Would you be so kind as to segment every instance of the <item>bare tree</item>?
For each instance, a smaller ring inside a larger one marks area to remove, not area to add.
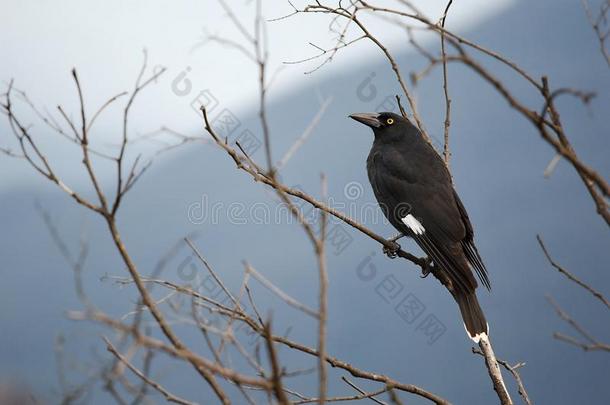
[[[276,165],[272,151],[272,134],[267,115],[267,93],[272,79],[268,78],[265,21],[258,0],[253,31],[237,18],[228,5],[220,1],[232,23],[241,35],[241,42],[212,35],[207,39],[239,50],[258,69],[258,115],[264,140],[265,164],[257,163],[237,141],[234,146],[219,135],[202,106],[203,127],[211,139],[244,174],[273,191],[301,226],[315,256],[318,283],[317,308],[310,308],[285,292],[255,269],[253,264],[245,262],[242,282],[237,292],[231,291],[189,236],[177,245],[189,248],[222,293],[220,297],[206,295],[189,285],[182,285],[163,279],[161,274],[166,258],[148,276],[139,268],[122,239],[116,217],[126,196],[152,162],[142,163],[140,155],[128,165],[126,153],[131,141],[128,126],[131,108],[143,90],[164,72],[148,74],[146,57],[131,92],[123,92],[110,98],[91,115],[85,103],[85,86],[74,69],[72,75],[79,102],[78,119],[74,119],[60,105],[57,119],[41,113],[27,97],[10,82],[2,98],[2,108],[18,146],[17,152],[4,147],[0,150],[7,156],[22,159],[32,168],[79,204],[102,218],[127,274],[113,279],[118,284],[135,286],[140,299],[131,312],[132,322],[106,314],[88,299],[80,278],[89,249],[84,242],[76,259],[68,251],[48,215],[43,216],[57,246],[74,271],[76,291],[85,309],[70,312],[71,319],[92,321],[117,334],[115,338],[104,337],[103,343],[113,357],[83,384],[71,389],[62,383],[64,403],[71,403],[89,389],[94,381],[101,381],[117,403],[138,403],[153,390],[172,403],[193,404],[191,400],[172,392],[150,374],[152,360],[161,355],[176,359],[190,366],[210,388],[219,403],[256,403],[264,401],[295,404],[366,400],[382,403],[381,397],[384,393],[392,403],[402,403],[398,393],[408,393],[438,404],[450,404],[449,400],[418,386],[401,382],[383,373],[364,370],[328,353],[326,342],[328,315],[328,283],[326,253],[326,227],[330,216],[336,218],[412,264],[424,274],[430,273],[444,286],[449,282],[427,257],[419,257],[400,248],[394,239],[384,237],[327,204],[326,178],[321,174],[321,198],[282,183],[278,172],[306,139],[310,130],[304,133]],[[579,157],[562,122],[556,99],[565,95],[576,97],[586,103],[591,102],[592,93],[568,88],[552,88],[547,77],[536,78],[512,61],[447,29],[445,23],[450,16],[452,1],[448,2],[437,22],[426,16],[408,1],[400,0],[400,7],[384,8],[359,0],[344,4],[316,1],[302,8],[293,7],[293,12],[281,19],[300,14],[326,14],[333,24],[340,22],[336,45],[328,50],[316,45],[317,54],[293,63],[320,62],[313,71],[332,61],[342,49],[364,40],[370,42],[385,58],[394,73],[397,85],[407,102],[409,114],[405,112],[397,97],[403,116],[416,122],[426,140],[430,140],[409,85],[396,59],[360,16],[368,14],[382,18],[405,29],[411,46],[427,60],[428,66],[421,72],[412,73],[412,79],[423,80],[434,67],[442,67],[445,107],[443,158],[448,168],[450,161],[451,98],[449,69],[452,63],[462,64],[483,81],[491,85],[502,99],[535,129],[540,138],[576,171],[602,220],[610,226],[609,185],[607,180]],[[46,126],[79,147],[84,174],[95,192],[93,199],[72,188],[58,175],[30,126],[22,121],[15,110],[15,97],[31,108]],[[252,280],[304,316],[317,322],[317,340],[314,348],[275,332],[271,318],[260,314],[252,288]],[[496,358],[490,339],[482,339],[473,352],[484,357],[487,371],[500,404],[513,404],[501,370],[505,369],[515,380],[523,403],[532,404],[518,371],[524,363],[512,365]],[[109,155],[93,148],[89,134],[97,118],[110,105],[126,98],[121,117],[121,141],[117,155]],[[318,390],[316,394],[300,393],[291,388],[290,378],[304,374],[307,370],[288,371],[283,364],[279,346],[314,360]],[[520,99],[502,79],[483,65],[486,59],[498,61],[514,72],[537,93],[539,105],[532,107]],[[556,338],[588,350],[610,351],[608,344],[600,342],[554,304],[560,317],[573,327],[579,338],[556,334]],[[610,309],[610,305],[604,296],[554,261],[539,236],[540,246],[553,267]],[[114,184],[109,188],[102,185],[93,163],[97,158],[111,161],[115,168]],[[329,365],[346,373],[342,378],[348,392],[340,396],[329,396]],[[187,345],[176,330],[175,322],[201,332],[207,348]],[[440,49],[431,52],[420,44],[414,33],[416,29],[438,34]],[[588,5],[583,2],[607,60],[604,44],[607,35],[599,30],[609,7],[603,6],[599,18],[592,18]],[[295,201],[301,201],[318,211],[319,230],[305,218]],[[254,347],[246,347],[235,331],[243,329],[257,338]],[[229,350],[246,363],[247,369],[237,367],[226,358]],[[355,381],[376,382],[374,390],[363,390]],[[175,133],[181,145],[190,142],[191,137]],[[151,292],[154,286],[166,294],[157,300]],[[213,315],[224,320],[219,328],[209,321]],[[62,345],[59,340],[55,351],[61,359]],[[117,386],[129,395],[129,401],[121,396]],[[145,353],[140,365],[136,360],[138,352]],[[320,118],[317,114],[309,128],[315,126]],[[145,313],[152,317],[152,323],[145,323]],[[161,334],[155,338],[151,328]],[[239,399],[231,397],[236,390]]]

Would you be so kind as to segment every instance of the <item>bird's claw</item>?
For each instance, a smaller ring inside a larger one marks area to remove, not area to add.
[[[383,248],[383,253],[385,254],[391,259],[398,257],[398,252],[401,248],[401,247],[397,242],[393,241],[391,241],[391,246],[388,246],[384,245]]]
[[[424,267],[423,265],[422,271],[422,275],[419,277],[423,278],[426,278],[432,271],[433,270],[431,261],[428,259],[426,259],[426,263]]]

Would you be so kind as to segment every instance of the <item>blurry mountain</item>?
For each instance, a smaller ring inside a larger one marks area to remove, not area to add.
[[[610,339],[605,309],[550,268],[534,237],[540,233],[557,261],[604,292],[610,284],[608,232],[575,172],[562,161],[548,180],[542,174],[554,154],[529,124],[507,106],[494,90],[465,67],[452,64],[449,73],[452,108],[451,126],[452,168],[456,185],[474,223],[477,243],[491,273],[492,293],[479,293],[499,358],[527,362],[521,373],[534,401],[557,404],[600,403],[610,399],[610,387],[605,383],[610,367],[604,355],[582,352],[551,338],[554,331],[570,332],[544,298],[548,293],[603,341]],[[317,280],[315,258],[302,230],[279,209],[274,194],[239,171],[221,150],[208,144],[190,144],[159,159],[129,195],[119,217],[125,243],[144,274],[150,273],[157,260],[186,234],[197,232],[196,245],[231,286],[237,288],[243,274],[242,260],[246,260],[296,298],[315,307]],[[388,374],[401,381],[418,384],[459,404],[483,404],[496,402],[481,358],[472,354],[454,303],[434,279],[420,279],[416,268],[405,261],[386,259],[376,243],[337,222],[331,223],[336,238],[329,249],[330,293],[329,352],[365,369]],[[44,207],[75,255],[82,234],[91,244],[84,279],[90,299],[109,313],[120,316],[136,298],[130,287],[121,288],[103,275],[125,275],[102,222],[41,180],[35,189],[16,189],[0,195],[1,257],[0,277],[0,375],[18,376],[52,399],[57,392],[54,336],[65,333],[71,364],[104,350],[99,335],[106,330],[66,321],[64,310],[81,308],[76,298],[72,273],[54,245],[34,202]],[[361,214],[377,212],[365,171],[365,160],[373,138],[369,130],[346,118],[349,113],[395,109],[392,97],[400,91],[382,55],[370,45],[358,44],[371,55],[370,62],[310,85],[308,80],[290,96],[272,101],[269,107],[274,157],[278,161],[307,126],[326,97],[333,99],[308,142],[290,159],[281,173],[285,182],[320,196],[320,173],[327,173],[332,202],[385,236],[394,232],[385,222]],[[503,14],[463,35],[516,61],[536,77],[547,74],[552,85],[589,90],[609,88],[610,78],[595,38],[577,1],[522,1]],[[562,118],[580,156],[607,177],[610,172],[607,114],[610,101],[603,93],[587,108],[571,98],[561,99]],[[430,134],[441,140],[444,105],[439,70],[417,86],[419,105]],[[264,289],[256,290],[263,309],[273,305],[274,324],[279,331],[292,327],[291,336],[314,345],[315,324],[271,298]],[[158,369],[168,387],[189,399],[203,401],[208,394],[189,370],[176,372],[172,363]],[[535,110],[542,105],[524,82],[497,62],[485,62],[486,66],[511,83],[511,88]],[[253,148],[262,134],[254,111],[239,117],[240,126],[228,135],[231,141],[242,135]],[[184,266],[194,258],[183,247],[168,264],[163,277],[184,282]],[[405,53],[398,57],[404,75],[426,64],[417,54]],[[313,389],[314,377],[292,382],[299,392]],[[283,350],[279,353],[292,369],[315,364],[295,364],[290,352]],[[403,305],[415,303],[422,311],[407,313]],[[221,117],[230,106],[219,105],[212,113]],[[346,389],[334,378],[331,394]],[[105,394],[97,393],[90,402],[106,403]],[[435,335],[425,326],[432,321],[438,327]],[[262,164],[262,148],[252,154]],[[412,243],[403,241],[403,247],[416,251]],[[409,403],[422,403],[417,398],[409,397]],[[78,368],[68,371],[78,377]]]

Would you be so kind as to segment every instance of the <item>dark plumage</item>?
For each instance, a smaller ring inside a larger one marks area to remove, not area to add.
[[[477,342],[481,333],[488,334],[488,326],[475,294],[477,282],[471,269],[474,269],[483,285],[489,289],[490,285],[486,269],[474,243],[472,226],[464,207],[453,187],[449,173],[439,155],[423,137],[418,129],[406,119],[399,115],[385,112],[377,114],[354,114],[350,117],[372,128],[375,139],[367,160],[367,172],[375,195],[386,217],[399,232],[414,239],[421,248],[432,260],[436,268],[445,273],[450,281],[448,288],[459,306],[467,332]]]

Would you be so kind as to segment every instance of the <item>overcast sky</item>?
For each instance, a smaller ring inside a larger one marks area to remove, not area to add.
[[[192,133],[200,123],[190,106],[202,91],[209,90],[220,103],[234,111],[246,111],[254,107],[257,92],[256,70],[238,52],[213,44],[201,45],[205,33],[242,40],[218,3],[214,1],[175,1],[113,0],[102,2],[88,2],[69,0],[63,2],[2,0],[4,20],[0,26],[0,78],[5,86],[12,77],[19,89],[26,91],[36,105],[54,112],[59,103],[68,111],[77,112],[74,84],[71,79],[70,68],[77,67],[85,92],[85,97],[90,114],[109,97],[122,91],[131,89],[142,62],[142,49],[147,48],[151,73],[164,66],[168,69],[154,88],[150,88],[139,101],[132,117],[133,127],[139,134],[153,131],[164,125],[176,130]],[[363,42],[342,51],[333,62],[308,77],[303,74],[315,67],[316,62],[288,66],[282,62],[305,59],[318,53],[308,42],[327,48],[334,46],[333,37],[328,28],[329,17],[323,16],[297,16],[268,24],[268,33],[270,57],[269,69],[270,75],[283,66],[272,87],[270,98],[284,94],[297,86],[311,86],[328,75],[338,74],[347,65],[370,61],[371,56],[382,58],[381,54],[361,51],[373,45]],[[486,1],[462,0],[452,13],[447,25],[458,32],[500,12],[515,0]],[[99,118],[94,139],[109,142],[116,138],[119,122],[118,108]],[[391,47],[401,46],[406,36],[386,22],[377,19],[370,21],[370,28]],[[0,167],[8,173],[0,187],[23,186],[27,178],[16,162],[0,162]],[[235,0],[229,2],[238,17],[249,29],[253,24],[255,1]],[[269,19],[288,14],[293,10],[286,1],[264,2],[264,16]],[[435,21],[443,12],[445,1],[424,1],[419,7]],[[61,144],[54,139],[46,146],[58,152],[58,160],[65,162],[64,155],[75,149],[57,149]],[[6,146],[7,124],[1,121],[2,146]]]

